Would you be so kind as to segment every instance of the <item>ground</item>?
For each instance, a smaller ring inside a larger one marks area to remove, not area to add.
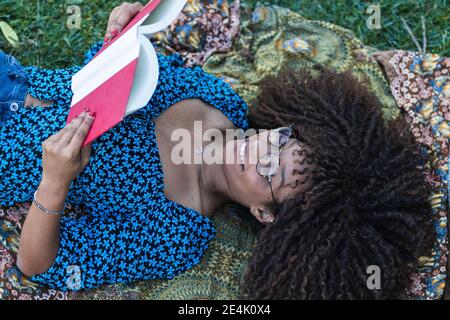
[[[46,1],[34,0],[0,0],[0,21],[5,21],[13,28],[21,40],[17,48],[12,47],[0,32],[0,49],[14,55],[25,65],[36,65],[53,68],[62,67],[78,64],[82,61],[83,54],[93,42],[103,38],[109,14],[112,9],[123,1],[121,0],[50,0]],[[435,1],[425,0],[402,0],[368,1],[338,0],[334,1],[324,0],[273,0],[265,2],[288,7],[299,12],[308,19],[322,20],[337,24],[351,30],[368,45],[381,49],[396,49],[417,50],[410,37],[402,26],[400,15],[406,20],[421,43],[422,37],[420,14],[424,15],[426,19],[427,35],[427,51],[450,57],[450,30],[448,26],[450,17],[450,4],[448,0],[439,0]],[[370,14],[366,12],[369,5],[378,3],[380,7],[381,19],[381,29],[368,29],[366,22]],[[69,29],[66,24],[69,15],[67,11],[70,5],[77,5],[81,9],[82,20],[80,29]],[[258,0],[240,0],[251,7],[256,4]]]

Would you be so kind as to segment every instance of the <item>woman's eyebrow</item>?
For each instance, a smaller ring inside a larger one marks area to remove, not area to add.
[[[280,188],[281,188],[285,187],[286,173],[286,166],[283,166],[281,169],[281,181],[279,187]],[[291,139],[291,141],[287,142],[284,149],[283,148],[282,152],[289,148],[290,146],[290,144],[296,143],[299,141],[295,139]],[[281,154],[280,155],[281,157]]]

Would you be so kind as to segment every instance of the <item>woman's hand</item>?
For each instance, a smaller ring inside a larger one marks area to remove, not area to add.
[[[105,42],[109,41],[121,31],[144,6],[138,2],[132,3],[124,2],[119,6],[114,8],[111,13],[108,22],[107,30],[105,38]]]
[[[51,136],[42,144],[43,150],[42,164],[43,170],[43,175],[42,180],[53,185],[59,186],[63,189],[68,187],[73,180],[82,172],[88,163],[92,146],[89,144],[82,148],[82,145],[94,120],[95,114],[91,116],[85,111],[57,133]]]

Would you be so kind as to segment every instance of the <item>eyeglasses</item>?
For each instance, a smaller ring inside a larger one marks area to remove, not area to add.
[[[258,161],[256,165],[256,169],[259,175],[263,177],[268,181],[270,188],[271,194],[276,211],[279,212],[278,204],[275,199],[273,190],[272,185],[272,180],[273,176],[277,173],[279,167],[280,161],[280,155],[283,147],[289,140],[292,136],[296,139],[292,125],[287,127],[283,127],[272,130],[268,136],[268,142],[270,146],[278,147],[279,151],[275,153],[269,153],[261,157]]]

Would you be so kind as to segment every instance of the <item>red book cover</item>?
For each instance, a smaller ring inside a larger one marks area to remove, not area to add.
[[[140,109],[148,103],[155,89],[159,74],[159,69],[155,51],[148,38],[153,33],[165,28],[174,20],[185,5],[186,0],[152,0],[133,18],[127,26],[98,52],[95,57],[72,78],[72,86],[73,96],[70,111],[67,119],[67,123],[77,116],[86,108],[96,113],[96,117],[84,142],[83,146],[91,142],[122,121],[125,116]]]

